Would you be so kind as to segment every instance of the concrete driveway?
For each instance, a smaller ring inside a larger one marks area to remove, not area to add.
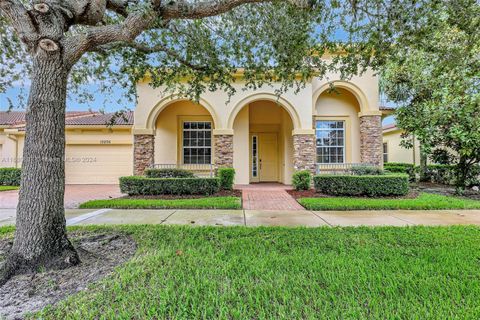
[[[77,208],[79,204],[86,201],[98,199],[103,199],[116,198],[122,196],[120,192],[119,185],[66,185],[65,194],[65,208]],[[10,191],[0,192],[0,209],[11,209],[16,208],[18,201],[18,190]]]

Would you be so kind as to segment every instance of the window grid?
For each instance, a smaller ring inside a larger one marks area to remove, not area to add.
[[[183,164],[210,164],[211,160],[212,127],[211,122],[203,121],[187,121],[183,123]]]
[[[340,163],[345,163],[345,121],[318,120],[316,123],[316,137],[317,159],[317,163],[321,164]]]
[[[258,173],[258,140],[257,136],[252,136],[252,177],[257,177]]]
[[[383,143],[383,159],[384,163],[387,163],[388,161],[388,143]]]

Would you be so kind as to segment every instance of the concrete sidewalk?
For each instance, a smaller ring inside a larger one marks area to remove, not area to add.
[[[438,225],[480,225],[480,210],[442,210],[438,211],[408,210],[362,211],[297,211],[241,210],[133,210],[101,209],[97,210],[87,209],[72,209],[66,211],[67,225],[140,224],[188,225],[197,226],[302,226],[312,227],[323,226],[402,226],[425,225],[433,226]],[[15,209],[0,209],[0,226],[15,224]]]

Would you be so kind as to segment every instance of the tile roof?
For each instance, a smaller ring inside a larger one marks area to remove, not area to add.
[[[69,126],[82,125],[106,125],[110,123],[115,114],[113,113],[102,113],[95,111],[67,111],[66,114],[65,124]],[[5,126],[14,126],[21,127],[25,125],[25,111],[0,111],[0,125]],[[133,125],[134,121],[134,115],[133,111],[128,111],[122,116],[118,116],[114,121],[114,125]]]
[[[25,112],[13,111],[9,111],[11,112],[0,112],[0,125],[5,126],[10,126],[24,123],[25,119]]]
[[[381,106],[379,107],[380,111],[394,111],[396,108],[395,107],[385,106]]]
[[[389,124],[385,125],[382,127],[383,131],[391,130],[395,130],[398,129],[395,123],[391,123],[393,124]]]

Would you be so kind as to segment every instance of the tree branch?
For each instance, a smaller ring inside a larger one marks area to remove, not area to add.
[[[199,19],[218,15],[229,11],[241,5],[249,3],[254,3],[269,2],[272,0],[230,0],[208,1],[192,3],[183,0],[179,1],[173,1],[169,2],[165,5],[161,6],[162,17],[165,19]]]
[[[29,12],[20,1],[16,0],[0,0],[0,14],[6,17],[10,22],[15,32],[22,42],[29,44],[33,41],[36,41],[38,37],[38,26],[33,17],[29,13]]]
[[[106,6],[107,9],[116,13],[122,16],[127,17],[128,15],[127,9],[130,3],[135,3],[138,1],[130,0],[108,0]]]
[[[99,46],[92,51],[106,52],[112,49],[124,47],[129,47],[143,53],[148,54],[159,52],[163,52],[177,60],[180,63],[194,70],[201,71],[207,70],[207,67],[195,64],[185,59],[179,54],[175,51],[161,44],[158,44],[154,46],[149,46],[145,44],[137,42],[116,42],[118,43],[113,43],[103,46]]]
[[[138,13],[129,14],[123,23],[119,24],[96,27],[88,27],[84,33],[64,39],[65,59],[65,64],[72,66],[85,52],[94,51],[96,47],[115,42],[129,43],[134,41],[139,34],[150,27],[158,17],[156,12],[151,12],[147,14],[136,12]]]

